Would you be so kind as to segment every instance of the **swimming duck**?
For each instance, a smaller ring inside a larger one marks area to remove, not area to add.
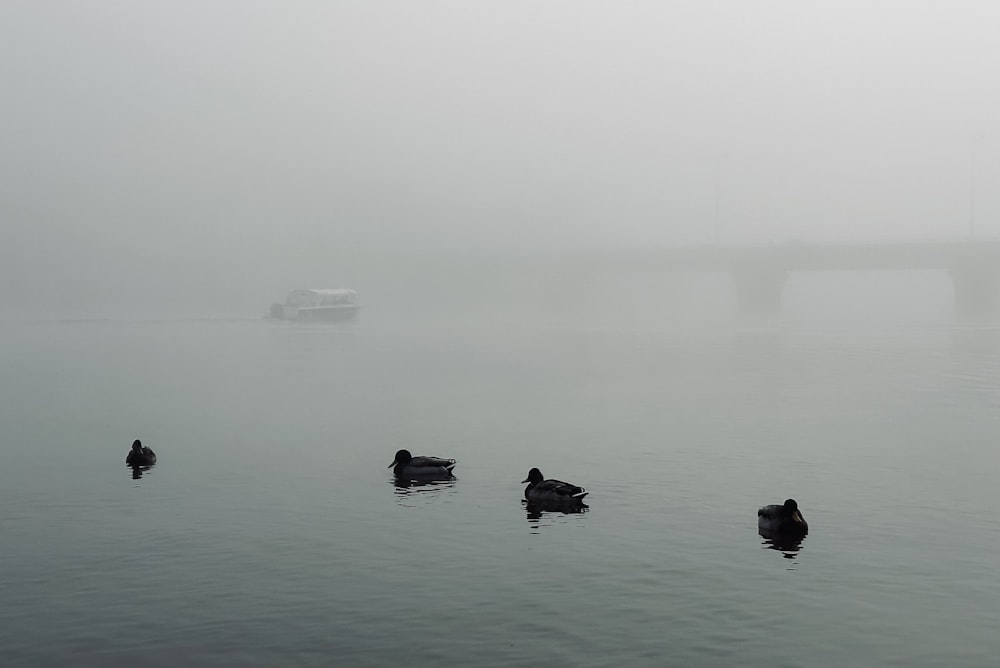
[[[136,439],[133,443],[131,449],[126,458],[125,464],[135,466],[147,466],[155,464],[157,458],[155,453],[149,448],[142,445],[140,440]]]
[[[791,534],[806,534],[808,530],[808,525],[799,511],[797,503],[794,499],[788,499],[781,505],[769,505],[758,509],[758,526],[760,530],[772,533]]]
[[[581,487],[554,479],[546,480],[538,468],[531,468],[527,478],[521,483],[529,483],[524,492],[525,499],[529,502],[548,504],[580,504],[588,493]]]
[[[394,468],[395,475],[402,477],[453,477],[452,470],[456,464],[455,459],[444,459],[436,457],[424,456],[413,457],[407,449],[401,449],[395,454],[394,461],[386,468]]]

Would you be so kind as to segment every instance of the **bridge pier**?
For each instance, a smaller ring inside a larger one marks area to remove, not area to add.
[[[975,260],[951,267],[950,272],[953,283],[956,313],[963,317],[977,319],[995,315],[1000,301],[1000,267],[987,258]]]
[[[775,314],[780,311],[781,295],[788,276],[787,269],[770,265],[733,269],[730,273],[736,292],[738,306],[741,313],[758,315]]]

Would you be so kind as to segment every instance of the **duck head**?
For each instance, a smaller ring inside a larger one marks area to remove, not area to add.
[[[136,439],[133,443],[131,448],[132,452],[142,454],[142,445],[140,440]]]
[[[783,505],[786,515],[798,524],[805,524],[805,522],[800,512],[799,513],[797,502],[793,499],[787,499]]]
[[[396,466],[404,466],[412,460],[412,455],[407,449],[401,449],[395,454],[394,461],[386,468],[392,468]]]
[[[531,468],[526,479],[521,482],[526,483],[536,484],[544,480],[544,476],[538,468]]]

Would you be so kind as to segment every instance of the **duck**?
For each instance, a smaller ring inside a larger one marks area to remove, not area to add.
[[[798,508],[797,502],[793,499],[788,499],[782,504],[769,505],[758,509],[758,529],[774,534],[796,534],[805,535],[808,531],[808,525]]]
[[[417,477],[441,477],[448,478],[453,477],[452,469],[457,465],[455,459],[446,459],[429,456],[412,456],[408,450],[402,449],[396,452],[393,462],[386,468],[393,468],[396,476],[408,478]]]
[[[156,453],[149,448],[142,445],[140,440],[136,439],[133,443],[131,449],[126,457],[125,464],[133,466],[149,466],[155,464],[157,459]]]
[[[546,480],[538,468],[531,468],[526,479],[521,483],[529,483],[524,492],[525,499],[530,503],[553,504],[580,504],[588,493],[585,489],[573,484],[553,479]]]

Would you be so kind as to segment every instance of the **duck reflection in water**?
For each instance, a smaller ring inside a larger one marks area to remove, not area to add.
[[[543,515],[547,514],[554,515],[565,515],[582,514],[588,512],[589,506],[582,503],[572,505],[549,503],[551,504],[522,501],[526,510],[526,519],[530,522],[536,522],[542,519]]]
[[[782,552],[783,556],[788,559],[794,559],[797,553],[802,549],[802,545],[806,537],[806,534],[792,535],[771,532],[765,529],[759,529],[759,534],[762,539],[762,546],[766,549],[770,549]]]
[[[452,477],[448,479],[412,479],[395,477],[390,482],[394,488],[394,495],[396,502],[404,506],[416,506],[435,502],[442,499],[445,495],[455,493],[456,478]]]
[[[399,493],[413,493],[429,491],[454,486],[457,478],[453,477],[436,479],[430,478],[420,478],[412,479],[408,478],[394,477],[391,482]]]
[[[145,465],[138,465],[130,464],[129,467],[131,470],[131,475],[132,479],[138,479],[142,478],[143,474],[150,471],[153,466]]]

